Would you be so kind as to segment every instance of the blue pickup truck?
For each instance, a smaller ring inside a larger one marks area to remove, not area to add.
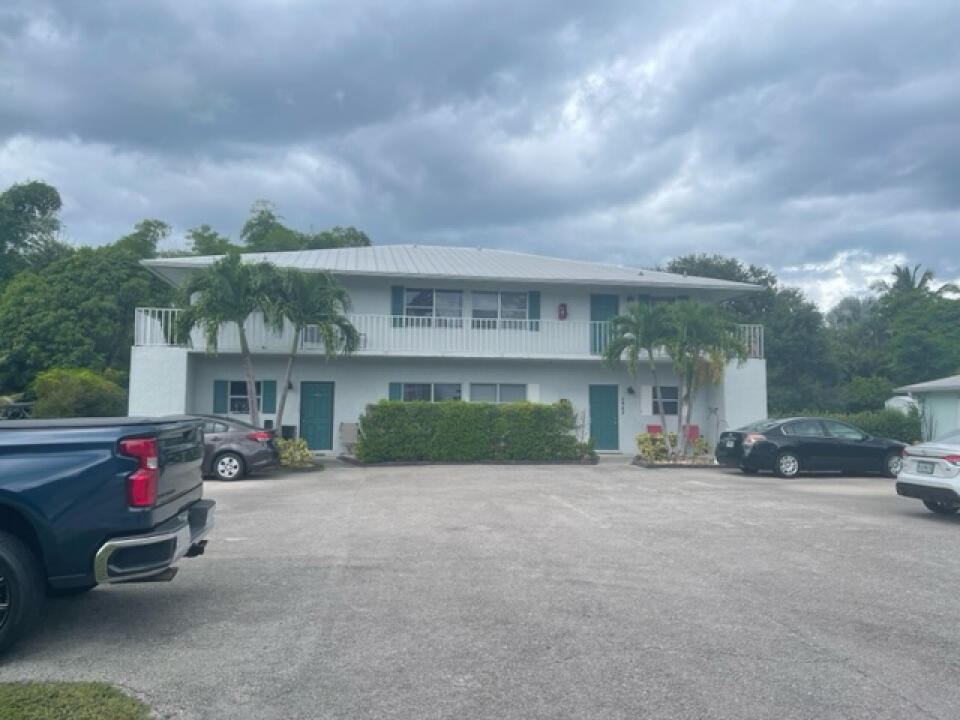
[[[38,616],[45,596],[81,593],[101,583],[172,580],[177,560],[202,554],[213,521],[214,501],[204,499],[200,469],[204,448],[202,426],[199,420],[185,417],[156,418],[91,418],[0,422],[0,653],[24,635]]]

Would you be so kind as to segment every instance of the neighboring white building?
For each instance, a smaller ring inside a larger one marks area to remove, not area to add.
[[[899,393],[908,393],[917,400],[921,414],[924,440],[933,439],[953,430],[960,428],[960,374],[930,381],[900,387],[895,390]]]
[[[244,255],[245,262],[263,261],[307,271],[329,270],[347,287],[353,302],[352,321],[363,336],[359,352],[327,361],[307,331],[295,365],[283,423],[305,438],[313,449],[340,451],[340,424],[357,422],[367,405],[384,398],[483,401],[571,401],[583,420],[583,435],[593,435],[599,450],[635,452],[634,436],[659,423],[650,373],[643,371],[637,378],[603,365],[599,356],[609,332],[608,320],[632,300],[660,301],[686,297],[713,303],[759,289],[754,285],[495,250],[411,245],[383,246]],[[221,329],[217,354],[207,353],[202,335],[194,331],[191,347],[176,347],[171,341],[177,309],[138,308],[130,380],[130,414],[215,413],[247,417],[246,398],[235,327]],[[703,388],[693,407],[700,433],[715,441],[719,431],[765,417],[767,397],[762,325],[745,325],[739,328],[752,357],[744,365],[730,364],[719,385]],[[266,330],[259,315],[246,323],[264,422],[275,426],[277,383],[282,381],[292,330],[279,335]],[[182,257],[144,261],[145,266],[171,284],[180,285],[190,272],[215,262],[219,257]],[[667,358],[658,358],[670,430],[677,419],[676,381]]]

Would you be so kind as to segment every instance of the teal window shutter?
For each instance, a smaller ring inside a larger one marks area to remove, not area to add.
[[[275,380],[267,380],[261,382],[261,411],[268,414],[276,412],[276,386],[277,384]]]
[[[393,327],[398,327],[402,326],[402,317],[404,313],[404,290],[403,286],[391,286],[391,314],[393,316]]]
[[[215,380],[213,391],[213,413],[218,414],[225,414],[227,411],[227,394],[228,384],[226,380]]]
[[[394,401],[398,401],[403,399],[403,387],[402,383],[396,382],[390,382],[389,385],[389,400]]]
[[[528,318],[530,321],[530,329],[534,331],[539,331],[540,328],[539,323],[533,321],[539,321],[541,316],[540,299],[540,291],[530,291],[528,294]]]

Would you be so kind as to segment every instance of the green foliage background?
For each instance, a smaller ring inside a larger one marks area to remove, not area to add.
[[[112,417],[125,416],[127,412],[127,391],[115,383],[89,369],[53,369],[39,374],[33,383],[32,392],[35,398],[32,416],[37,417]]]
[[[404,402],[384,400],[370,407],[360,421],[359,438],[354,450],[357,458],[365,462],[414,461],[574,461],[595,456],[592,444],[579,442],[573,434],[576,428],[576,419],[571,405],[567,401],[550,405],[522,402],[499,405],[488,403],[466,403],[461,401],[431,402]]]

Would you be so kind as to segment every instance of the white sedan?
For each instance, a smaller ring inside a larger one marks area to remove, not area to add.
[[[896,491],[901,496],[920,499],[930,511],[940,514],[953,514],[960,510],[960,430],[954,430],[935,440],[905,448],[903,452],[903,462],[896,481]]]

